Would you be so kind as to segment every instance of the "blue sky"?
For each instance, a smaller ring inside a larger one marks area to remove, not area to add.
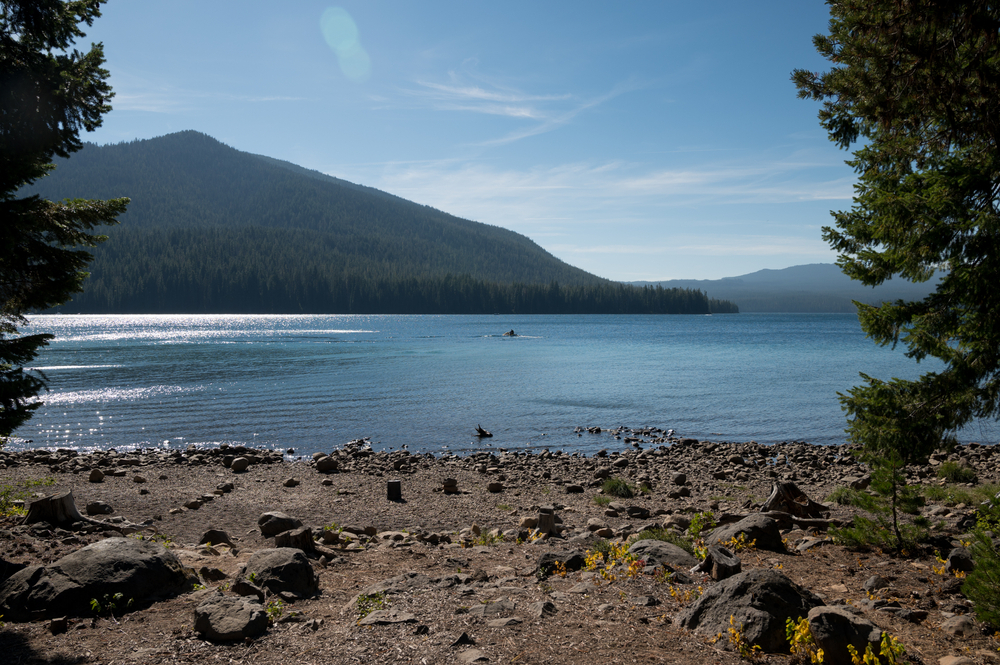
[[[850,207],[854,174],[816,121],[817,103],[799,100],[789,76],[793,68],[829,69],[812,47],[812,36],[827,29],[827,5],[817,0],[749,2],[435,2],[397,1],[275,3],[252,0],[110,0],[82,43],[103,41],[116,99],[102,127],[85,138],[102,145],[190,129],[204,132],[237,149],[283,159],[471,219],[508,228],[528,236],[556,256],[595,274],[624,281],[684,278],[709,279],[836,259],[821,237],[821,227],[832,223],[828,212]]]

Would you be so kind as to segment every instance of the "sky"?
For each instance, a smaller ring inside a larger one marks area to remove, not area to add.
[[[830,68],[812,46],[812,35],[827,31],[828,9],[821,0],[619,2],[506,2],[370,0],[337,4],[300,0],[280,3],[252,0],[111,0],[77,47],[102,41],[115,97],[100,129],[82,138],[100,144],[150,138],[188,129],[201,131],[236,149],[282,159],[476,221],[507,228],[527,236],[560,259],[595,274],[617,280],[713,279],[837,259],[821,236],[832,211],[850,208],[855,174],[817,121],[818,103],[799,99],[789,76],[795,67],[819,72]]]

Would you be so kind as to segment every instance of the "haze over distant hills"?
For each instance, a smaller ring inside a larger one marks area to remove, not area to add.
[[[885,301],[922,299],[935,288],[936,280],[919,285],[902,279],[891,280],[878,287],[872,288],[850,279],[836,264],[808,264],[777,270],[766,269],[745,275],[714,280],[671,280],[656,282],[631,282],[638,286],[660,285],[666,288],[700,289],[711,297],[734,302],[742,312],[856,312],[852,300],[876,305]]]
[[[631,287],[603,279],[560,261],[526,237],[506,229],[467,220],[372,189],[268,157],[241,152],[198,132],[186,131],[157,138],[103,146],[89,144],[67,160],[57,160],[57,169],[29,190],[50,199],[131,197],[131,204],[120,225],[107,229],[109,240],[95,250],[84,292],[60,309],[66,313],[529,313],[594,312],[703,313],[733,310],[728,303],[714,303],[697,291]]]

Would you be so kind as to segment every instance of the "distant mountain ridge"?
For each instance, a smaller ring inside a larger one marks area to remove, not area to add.
[[[700,289],[711,297],[734,302],[742,312],[809,312],[852,313],[856,311],[852,301],[876,304],[886,301],[922,299],[935,288],[936,281],[918,284],[901,279],[891,280],[875,288],[869,287],[851,279],[835,264],[820,263],[795,266],[778,270],[766,269],[740,276],[711,280],[670,280],[655,282],[630,282],[637,286],[660,286],[667,288]]]
[[[193,130],[155,138],[102,146],[88,144],[25,193],[36,193],[53,200],[72,198],[103,199],[128,196],[132,201],[120,224],[107,230],[109,240],[95,250],[84,292],[61,308],[65,313],[314,313],[687,312],[732,311],[726,303],[711,303],[703,294],[628,287],[599,277],[560,261],[528,238],[507,229],[462,219],[372,188],[348,182],[277,159],[239,151]]]

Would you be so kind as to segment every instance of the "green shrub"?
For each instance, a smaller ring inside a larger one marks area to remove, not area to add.
[[[874,519],[858,516],[854,518],[853,525],[849,527],[831,527],[829,531],[835,542],[850,550],[865,551],[876,549],[894,549],[911,552],[916,550],[921,542],[927,538],[927,531],[918,524],[903,524],[899,525],[901,539],[897,540],[890,514],[886,511],[873,514]]]
[[[946,479],[949,483],[975,483],[977,480],[976,472],[971,468],[953,461],[947,461],[940,466],[937,472],[937,477]]]
[[[687,529],[687,533],[692,540],[697,540],[705,530],[714,528],[717,523],[712,512],[701,512],[693,516]]]
[[[682,536],[668,529],[648,529],[639,533],[635,538],[637,540],[653,539],[671,543],[683,549],[690,554],[694,555],[694,548],[693,544]]]
[[[601,487],[605,495],[624,499],[633,498],[635,494],[634,488],[625,481],[617,477],[613,477],[605,480]]]
[[[612,498],[610,496],[600,495],[595,495],[593,498],[594,503],[599,506],[606,506],[612,502]]]
[[[846,487],[837,487],[827,498],[827,500],[843,506],[851,506],[870,511],[873,510],[876,504],[876,499],[865,492]]]
[[[981,529],[977,529],[970,549],[975,565],[974,571],[968,573],[962,588],[963,592],[973,603],[974,612],[980,621],[990,626],[992,630],[1000,629],[1000,555],[992,539]]]

